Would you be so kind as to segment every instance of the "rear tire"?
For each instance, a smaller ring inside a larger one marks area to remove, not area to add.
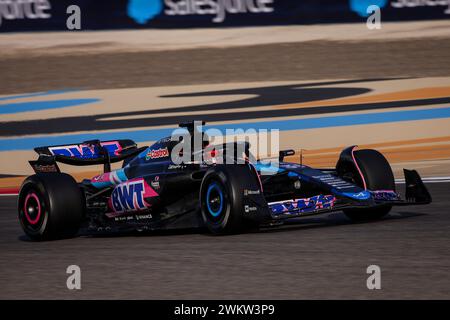
[[[18,202],[18,208],[19,220],[24,231],[31,239],[36,241],[49,240],[73,237],[78,231],[84,215],[84,198],[80,189],[77,183],[71,176],[64,173],[39,173],[26,178],[22,185],[19,195]]]
[[[214,234],[236,234],[257,227],[256,222],[245,219],[244,204],[244,189],[255,190],[256,186],[259,190],[259,183],[255,174],[247,165],[218,165],[208,170],[203,179],[200,189],[200,195],[201,213],[203,221],[207,228]]]
[[[391,168],[385,157],[379,151],[368,149],[364,150],[358,150],[354,151],[354,156],[361,173],[361,175],[354,163],[349,161],[339,161],[337,167],[338,174],[344,179],[356,184],[364,189],[364,182],[367,189],[370,190],[391,190],[395,191],[395,179]],[[389,213],[392,207],[391,205],[379,206],[381,207],[358,209],[349,209],[343,210],[346,216],[352,220],[357,222],[362,221],[368,221],[380,219]]]

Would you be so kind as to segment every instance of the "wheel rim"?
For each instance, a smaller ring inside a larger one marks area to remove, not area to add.
[[[27,195],[24,202],[24,208],[23,208],[26,219],[29,224],[34,226],[38,223],[41,217],[42,211],[42,209],[39,198],[36,193],[32,192],[28,194]]]
[[[206,203],[209,214],[216,218],[217,217],[222,213],[223,209],[223,193],[222,189],[219,185],[218,183],[214,182],[209,185],[206,196]]]

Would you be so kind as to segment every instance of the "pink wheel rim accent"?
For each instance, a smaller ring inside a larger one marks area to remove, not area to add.
[[[34,225],[39,221],[41,214],[41,205],[38,196],[34,193],[29,193],[25,199],[24,204],[24,212],[27,220],[30,224]],[[34,198],[36,201],[38,205],[38,212],[35,218],[33,219],[29,216],[27,208],[27,204],[30,198]]]
[[[353,161],[358,171],[363,183],[364,190],[367,190],[367,187],[365,179],[359,166],[355,159],[354,152],[357,148],[357,146],[356,146],[352,149],[351,153]]]

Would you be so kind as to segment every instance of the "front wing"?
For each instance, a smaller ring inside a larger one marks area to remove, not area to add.
[[[387,205],[398,206],[427,204],[431,203],[432,199],[430,194],[419,175],[415,170],[408,170],[404,169],[406,188],[404,200],[399,194],[392,190],[383,190],[367,191],[371,193],[371,197],[363,200],[358,200],[331,195],[319,195],[308,198],[287,200],[268,203],[268,206],[272,219],[276,220],[316,214],[324,213],[346,209],[357,209],[370,208]]]

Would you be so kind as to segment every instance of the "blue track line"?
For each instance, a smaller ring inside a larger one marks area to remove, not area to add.
[[[297,119],[244,123],[240,123],[212,126],[206,126],[206,129],[211,128],[220,129],[223,133],[227,129],[236,129],[240,128],[244,130],[253,129],[257,130],[264,129],[278,129],[282,131],[313,129],[323,128],[360,125],[425,120],[446,118],[450,118],[450,107],[439,108],[399,111],[345,115],[320,117]],[[148,129],[144,130],[98,133],[74,134],[55,136],[44,136],[21,138],[12,138],[0,139],[0,151],[25,150],[30,150],[37,146],[65,144],[76,143],[92,139],[108,140],[115,139],[132,139],[138,142],[153,141],[172,134],[173,129],[168,128],[164,129]],[[80,124],[80,130],[82,130],[82,124]]]

